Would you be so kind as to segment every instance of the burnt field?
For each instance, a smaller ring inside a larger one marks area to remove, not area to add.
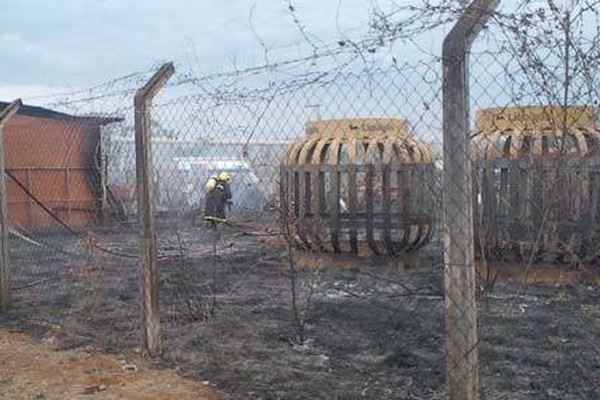
[[[418,269],[394,269],[374,261],[346,268],[304,269],[294,274],[297,298],[296,319],[292,305],[292,286],[286,246],[274,242],[272,237],[251,235],[225,226],[215,248],[212,233],[180,221],[180,230],[160,228],[160,296],[165,350],[157,365],[177,366],[182,374],[212,384],[235,399],[444,399],[444,311],[442,261],[439,243],[427,246]],[[480,296],[479,322],[482,399],[600,399],[600,285],[589,280],[581,282],[527,283],[496,282],[491,292]],[[134,229],[104,229],[80,238],[57,235],[43,237],[56,249],[41,248],[13,238],[12,251],[15,273],[14,309],[0,317],[1,325],[22,330],[39,337],[55,338],[61,348],[91,346],[107,352],[134,352],[139,346],[138,270],[136,260],[120,256],[136,254],[137,242]]]

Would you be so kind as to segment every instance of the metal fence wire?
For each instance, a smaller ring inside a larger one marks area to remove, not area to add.
[[[548,54],[539,60],[522,48],[519,59],[508,45],[503,17],[494,14],[484,40],[475,41],[463,74],[464,114],[453,114],[461,96],[448,104],[448,58],[423,54],[403,60],[372,56],[349,49],[289,62],[198,77],[180,65],[141,116],[133,98],[155,73],[156,68],[86,90],[48,98],[43,108],[24,105],[4,125],[4,150],[13,307],[0,315],[2,324],[57,338],[61,348],[90,345],[106,350],[133,350],[140,345],[142,315],[148,310],[140,307],[140,243],[156,253],[156,303],[146,305],[157,312],[157,353],[190,376],[210,381],[234,398],[344,398],[415,399],[528,398],[595,399],[600,395],[598,224],[600,220],[600,137],[596,75],[576,73],[566,82],[558,71],[568,54]],[[222,171],[230,174],[233,205],[217,228],[205,220],[206,180]],[[151,220],[145,232],[139,224],[140,159],[136,120],[148,124]],[[448,141],[448,127],[465,127],[452,132],[465,146]],[[149,230],[156,236],[156,248],[145,235]]]

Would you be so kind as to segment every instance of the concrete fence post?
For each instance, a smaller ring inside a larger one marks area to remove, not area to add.
[[[498,4],[500,0],[474,0],[446,37],[443,44],[443,155],[444,161],[443,182],[444,198],[443,202],[444,218],[444,263],[445,309],[446,393],[449,400],[478,400],[478,357],[477,312],[475,294],[474,238],[471,163],[469,144],[469,120],[468,53],[473,42],[492,12]]]
[[[3,172],[0,177],[0,312],[6,311],[11,305],[11,268],[9,254],[8,232],[7,197],[5,174]],[[22,104],[21,99],[16,99],[0,112],[0,171],[5,171],[4,152],[4,134],[3,129],[6,122],[18,111]]]
[[[139,226],[140,288],[142,324],[142,349],[145,354],[152,356],[161,352],[161,337],[158,290],[157,247],[155,224],[153,178],[153,166],[151,156],[151,124],[150,109],[153,98],[175,72],[174,67],[172,63],[163,64],[144,86],[138,90],[134,98],[135,116],[136,179],[137,183],[137,210]]]

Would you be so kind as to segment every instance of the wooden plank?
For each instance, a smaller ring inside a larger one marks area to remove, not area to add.
[[[341,195],[341,177],[342,173],[339,167],[339,158],[343,144],[339,138],[335,138],[332,144],[329,153],[329,165],[335,167],[335,171],[329,172],[331,186],[327,201],[329,206],[328,211],[331,215],[330,222],[330,231],[331,241],[334,252],[341,253],[340,242],[340,203],[342,198]]]
[[[481,218],[481,222],[483,226],[484,244],[485,247],[495,247],[497,240],[496,234],[497,230],[496,222],[497,218],[496,196],[495,177],[494,165],[493,161],[487,160],[485,163],[485,167],[482,178],[482,192],[481,190],[483,212]]]
[[[293,205],[294,215],[295,219],[299,218],[300,214],[300,204],[301,200],[300,195],[300,172],[296,171],[290,169],[290,173],[293,174]]]
[[[383,240],[388,254],[393,256],[395,252],[391,232],[391,222],[392,220],[390,216],[391,208],[391,187],[390,183],[391,169],[389,164],[384,164],[382,170],[382,212],[383,210],[384,221],[387,221],[383,228]]]
[[[416,174],[417,178],[415,182],[416,188],[419,194],[416,209],[416,215],[433,215],[434,211],[434,206],[433,201],[434,195],[431,189],[431,185],[433,185],[433,180],[434,174],[433,165],[428,163],[418,164],[412,166]],[[432,225],[426,222],[428,218],[418,222],[417,235],[413,241],[411,249],[417,249],[421,247],[429,241],[433,232],[432,229]]]
[[[519,171],[517,187],[517,194],[519,207],[518,208],[518,214],[519,218],[529,218],[530,214],[529,209],[529,176],[531,167],[529,163],[521,162],[519,166]]]
[[[397,172],[397,180],[400,200],[399,203],[401,219],[400,220],[403,227],[403,234],[400,243],[400,248],[405,248],[409,246],[411,227],[405,223],[410,217],[411,208],[410,205],[409,178],[409,172],[406,165],[399,168]]]
[[[350,216],[354,215],[357,211],[358,198],[357,179],[357,174],[355,168],[348,168],[348,212]],[[358,253],[358,234],[356,228],[352,227],[349,232],[350,247],[352,253]]]
[[[339,237],[340,239],[340,219],[339,215],[340,209],[340,188],[341,172],[336,172],[331,174],[331,188],[329,202],[329,208],[331,215],[331,226],[330,231],[332,246],[335,252],[339,253],[341,251],[340,246]]]
[[[298,219],[301,220],[305,219],[307,216],[307,176],[311,176],[306,171],[305,173],[304,166],[299,166],[296,173],[297,179],[298,196],[296,198],[296,202],[298,206]],[[311,244],[309,239],[306,234],[306,230],[302,229],[297,229],[297,233],[299,237],[302,242],[307,248],[311,248]]]
[[[548,232],[547,240],[549,252],[555,260],[561,252],[560,249],[564,242],[565,237],[561,231],[566,222],[570,220],[572,211],[570,205],[571,194],[569,192],[569,168],[561,165],[560,169],[558,164],[553,168],[556,179],[555,188],[552,195],[555,200],[552,204],[552,208],[550,214],[553,218],[554,222]]]
[[[313,194],[311,207],[315,216],[316,217],[326,210],[327,207],[325,195],[325,173],[323,167],[327,165],[325,157],[327,152],[328,146],[326,139],[321,139],[318,143],[313,153],[310,165],[311,167],[316,166],[317,168],[309,172],[312,174],[311,181],[313,186],[312,191]]]
[[[327,213],[328,205],[326,193],[326,174],[323,172],[319,172],[317,176],[317,194],[318,202],[315,206],[315,210],[318,210],[318,215],[322,215],[325,213]],[[329,179],[331,179],[331,174],[329,174]]]
[[[600,172],[596,169],[590,173],[590,193],[589,216],[590,222],[594,222],[598,219],[599,213],[600,191]]]
[[[311,207],[312,215],[315,220],[315,224],[312,230],[312,240],[317,248],[324,249],[327,247],[324,242],[322,236],[325,232],[328,224],[320,215],[326,211],[325,188],[325,174],[321,169],[317,169],[311,172]],[[311,158],[311,165],[321,166],[325,165],[325,158],[327,147],[327,139],[321,138],[317,143]]]
[[[508,199],[509,206],[508,213],[509,218],[513,219],[515,218],[519,218],[520,203],[518,187],[519,187],[519,170],[518,161],[514,159],[510,161],[510,166],[508,170],[508,178],[509,182]]]
[[[306,189],[307,187],[306,180],[307,174],[305,171],[304,166],[298,166],[296,170],[298,179],[298,196],[297,200],[298,206],[298,218],[305,218],[307,213],[306,208],[307,203],[306,198],[307,193]]]
[[[415,216],[425,216],[421,218],[419,223],[420,227],[419,236],[413,248],[420,248],[429,242],[434,233],[435,215],[437,208],[436,202],[438,193],[434,190],[436,177],[433,163],[419,164],[417,168],[420,172],[422,183],[420,187],[422,194],[421,206],[417,215]]]
[[[313,211],[312,207],[314,194],[313,193],[313,188],[312,181],[313,175],[309,172],[305,172],[301,175],[304,175],[304,194],[303,198],[304,210],[304,216],[313,216]]]
[[[543,166],[538,160],[535,160],[530,170],[530,179],[532,190],[531,189],[530,203],[531,217],[533,232],[539,232],[543,219],[545,199],[544,180],[543,182],[544,177]]]
[[[307,179],[306,183],[307,187],[307,215],[313,220],[313,224],[311,228],[308,232],[308,238],[311,244],[314,249],[323,249],[323,241],[321,237],[321,234],[326,225],[320,216],[320,211],[319,204],[321,200],[319,198],[319,192],[321,184],[319,182],[320,173],[307,173]]]
[[[423,186],[421,180],[420,168],[415,164],[405,166],[408,172],[408,192],[410,209],[409,210],[409,218],[413,219],[412,215],[421,214],[421,197],[420,192]],[[420,221],[416,221],[405,234],[407,244],[405,248],[406,251],[413,251],[416,247],[424,233],[424,226]]]
[[[378,246],[374,236],[374,226],[373,222],[374,206],[374,187],[375,169],[374,165],[370,163],[366,174],[365,185],[365,201],[366,219],[366,223],[367,241],[372,251],[376,254],[380,254]]]
[[[509,170],[505,167],[500,167],[499,186],[499,191],[500,193],[498,205],[499,215],[504,217],[510,215],[510,199],[509,176]]]
[[[284,235],[287,241],[292,241],[292,228],[293,224],[291,220],[290,199],[290,191],[291,189],[289,179],[287,166],[281,162],[280,167],[279,196],[279,216],[281,225],[284,227]]]

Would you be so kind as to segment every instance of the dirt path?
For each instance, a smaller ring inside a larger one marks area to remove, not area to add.
[[[149,369],[141,359],[125,359],[124,356],[100,354],[82,349],[67,351],[56,351],[51,343],[41,342],[36,343],[25,335],[0,328],[0,399],[13,400],[27,399],[46,400],[97,399],[121,399],[134,400],[173,399],[216,400],[222,398],[209,385],[205,386],[182,378],[172,370],[163,370]]]

